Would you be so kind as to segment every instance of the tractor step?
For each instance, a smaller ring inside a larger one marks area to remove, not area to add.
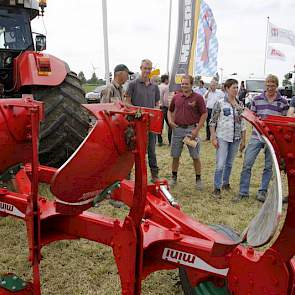
[[[16,275],[9,273],[11,274],[1,275],[0,278],[0,295],[7,295],[11,294],[24,295],[32,295],[33,291],[32,284],[24,281]]]

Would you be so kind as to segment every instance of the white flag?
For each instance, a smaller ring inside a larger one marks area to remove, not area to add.
[[[268,59],[275,59],[285,61],[286,59],[286,58],[285,54],[281,51],[270,46],[268,48],[268,53],[267,55]]]
[[[268,42],[271,43],[278,43],[290,45],[294,47],[295,47],[295,33],[292,31],[288,30],[278,27],[271,23],[269,23],[269,38]]]

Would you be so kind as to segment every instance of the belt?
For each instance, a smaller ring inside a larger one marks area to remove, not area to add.
[[[193,125],[176,125],[179,127],[185,129],[192,127],[196,127],[196,124],[191,124]]]

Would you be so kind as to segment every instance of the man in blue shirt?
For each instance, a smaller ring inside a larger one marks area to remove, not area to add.
[[[198,87],[192,90],[196,93],[199,94],[204,97],[204,96],[207,91],[207,90],[204,86],[204,82],[205,81],[201,80],[199,82],[199,87]]]
[[[249,197],[249,190],[252,168],[258,155],[262,149],[264,150],[265,156],[265,166],[263,172],[261,184],[256,196],[257,200],[264,202],[266,198],[268,186],[272,176],[272,161],[271,154],[268,148],[265,148],[265,142],[260,138],[255,129],[254,129],[251,137],[246,149],[243,166],[240,178],[240,190],[238,195],[232,201],[238,201],[246,197]],[[273,75],[268,75],[265,82],[266,90],[262,94],[255,97],[250,108],[256,115],[262,119],[269,115],[284,116],[287,114],[288,104],[287,100],[281,96],[277,89],[279,84],[279,81],[277,77]]]

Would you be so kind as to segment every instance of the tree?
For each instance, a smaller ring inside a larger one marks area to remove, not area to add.
[[[102,79],[98,79],[98,81],[97,85],[99,86],[106,85],[106,81]]]
[[[81,70],[78,75],[79,79],[81,80],[82,84],[85,84],[87,82],[84,74]]]
[[[95,72],[93,72],[91,79],[88,80],[87,83],[92,84],[93,84],[97,85],[98,83],[98,79]]]

